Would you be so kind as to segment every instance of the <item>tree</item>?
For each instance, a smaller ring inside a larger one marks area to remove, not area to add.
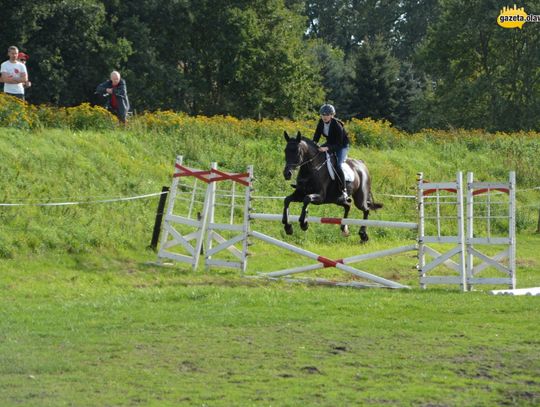
[[[396,0],[306,0],[306,13],[309,25],[308,34],[309,38],[319,38],[330,44],[343,50],[347,56],[366,38],[373,39],[378,35],[382,35],[389,39],[395,30],[395,24],[401,14],[401,1]]]
[[[371,117],[377,119],[387,119],[395,122],[398,103],[398,85],[400,69],[399,61],[392,56],[383,39],[379,36],[373,41],[366,40],[358,49],[352,57],[354,61],[355,70],[353,82],[354,86],[354,92],[351,96],[351,103],[348,110],[350,115],[359,118]]]
[[[189,111],[190,87],[183,74],[187,67],[186,62],[193,53],[190,44],[190,31],[199,29],[194,23],[193,13],[188,0],[143,0],[135,2],[125,2],[116,0],[105,3],[110,27],[109,34],[111,42],[124,38],[130,43],[133,51],[120,67],[129,87],[130,102],[134,108],[140,111],[146,110],[167,109]]]
[[[134,50],[126,65],[126,74],[133,84],[129,89],[135,105],[145,109],[170,108],[197,114],[231,114],[241,117],[271,117],[282,116],[293,117],[303,113],[323,98],[317,75],[310,62],[302,44],[303,20],[298,14],[285,6],[284,0],[202,0],[194,3],[183,0],[144,0],[136,3],[116,2],[108,6],[109,14],[117,16],[113,30],[129,40]],[[298,1],[290,1],[291,8],[298,9]]]
[[[226,0],[215,1],[205,0],[198,3],[193,16],[199,29],[191,32],[190,39],[192,58],[187,61],[188,69],[186,77],[193,89],[193,112],[208,114],[233,114],[240,117],[274,117],[278,116],[293,117],[305,112],[312,104],[320,100],[320,87],[317,83],[316,73],[309,63],[302,46],[302,19],[284,6],[283,0],[234,1]]]
[[[351,95],[353,94],[353,85],[352,78],[354,74],[354,68],[351,63],[351,59],[346,59],[344,51],[340,49],[327,44],[321,40],[312,40],[308,42],[310,51],[312,53],[314,62],[323,79],[322,82],[326,96],[326,101],[334,103],[340,112],[340,117],[345,117]]]
[[[123,40],[112,44],[105,40],[103,33],[106,23],[105,9],[100,2],[91,0],[38,1],[32,2],[5,2],[3,8],[1,29],[5,38],[10,32],[13,43],[32,55],[28,65],[30,78],[34,86],[30,90],[30,101],[37,103],[44,102],[65,105],[74,105],[90,99],[97,83],[107,77],[111,66],[113,66],[130,52],[129,44]]]
[[[540,102],[540,32],[534,24],[525,24],[522,30],[501,28],[495,22],[500,9],[500,4],[489,0],[484,0],[471,3],[463,0],[447,0],[441,3],[441,14],[439,20],[432,24],[425,42],[418,57],[425,71],[432,76],[435,84],[435,109],[438,113],[438,125],[455,126],[469,128],[485,128],[491,130],[540,130]],[[534,10],[538,2],[524,2],[525,10]]]
[[[428,26],[437,20],[439,16],[439,0],[408,0],[399,2],[399,15],[393,25],[390,35],[393,55],[403,61],[412,62],[416,53],[417,49],[426,36]]]

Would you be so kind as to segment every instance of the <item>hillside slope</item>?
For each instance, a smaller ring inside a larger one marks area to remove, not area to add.
[[[243,123],[216,122],[193,119],[174,131],[153,132],[141,130],[102,132],[50,129],[39,131],[28,131],[0,128],[1,182],[0,203],[35,203],[97,200],[106,198],[123,197],[159,192],[162,186],[170,184],[175,155],[185,155],[186,165],[206,169],[212,161],[218,162],[219,168],[230,171],[244,171],[247,165],[255,164],[256,195],[284,196],[291,189],[281,176],[283,164],[283,131],[296,132],[295,123],[288,123],[288,128],[265,126],[250,134],[240,134],[234,130]],[[461,139],[457,137],[431,139],[427,136],[423,137],[376,139],[356,134],[357,145],[350,151],[350,156],[365,159],[372,173],[374,198],[385,203],[385,209],[374,214],[374,218],[415,220],[414,201],[388,196],[392,194],[412,195],[417,172],[422,171],[427,180],[453,180],[457,170],[473,170],[478,180],[507,180],[509,170],[517,170],[519,188],[530,188],[540,185],[540,139],[524,136]],[[150,241],[158,197],[112,203],[44,207],[36,206],[0,207],[0,257],[12,257],[17,253],[57,250],[75,252],[105,249],[144,249]],[[533,206],[540,201],[537,190],[518,193],[518,226],[521,233],[536,229],[537,209]],[[280,211],[282,203],[278,201],[259,201],[261,211]],[[339,216],[341,211],[334,206],[313,210],[334,215]]]

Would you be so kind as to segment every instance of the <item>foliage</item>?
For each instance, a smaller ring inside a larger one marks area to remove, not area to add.
[[[299,117],[323,99],[317,73],[310,64],[302,44],[302,18],[285,6],[283,0],[239,1],[222,0],[217,1],[200,1],[192,5],[181,1],[145,2],[134,4],[109,5],[109,12],[120,17],[114,25],[116,32],[133,41],[135,53],[129,58],[129,67],[125,77],[130,81],[134,105],[139,109],[181,110],[193,114],[215,115],[220,114],[254,118],[271,117]]]
[[[47,1],[40,0],[33,2],[27,2],[21,7],[20,2],[9,2],[3,5],[2,19],[10,19],[12,22],[0,24],[3,38],[10,38],[10,42],[31,55],[28,65],[29,75],[33,85],[27,92],[29,100],[35,103],[48,103],[64,106],[69,106],[90,100],[97,84],[107,77],[111,66],[116,66],[130,50],[128,44],[119,39],[111,43],[105,39],[104,34],[108,29],[107,18],[102,2],[94,0],[59,0]],[[16,22],[16,27],[10,28],[13,22]]]
[[[91,107],[88,103],[84,103],[78,106],[66,109],[67,111],[68,122],[70,128],[78,130],[90,129],[95,130],[109,130],[114,128],[117,122],[116,117],[105,109],[98,106]]]
[[[221,168],[232,171],[244,171],[248,165],[255,165],[257,195],[282,196],[290,189],[281,176],[283,161],[283,131],[311,136],[316,120],[297,122],[285,120],[241,120],[228,116],[194,117],[172,112],[158,112],[135,116],[126,127],[117,127],[115,118],[101,109],[85,105],[78,108],[60,109],[42,106],[36,111],[17,100],[0,95],[0,101],[9,101],[34,113],[30,122],[28,111],[8,117],[19,117],[18,122],[2,121],[0,151],[4,159],[0,165],[3,176],[2,201],[16,203],[62,201],[79,201],[135,195],[159,191],[163,185],[169,185],[174,156],[182,153],[191,167],[206,168],[214,160]],[[354,144],[349,156],[366,160],[372,174],[375,198],[392,194],[410,195],[418,172],[423,171],[427,179],[444,180],[454,179],[456,171],[473,170],[478,180],[505,180],[509,170],[516,170],[519,188],[537,187],[540,176],[540,134],[532,132],[510,133],[460,130],[448,131],[429,129],[412,134],[401,131],[386,121],[353,119],[345,124]],[[8,258],[21,251],[39,252],[52,250],[80,252],[103,247],[145,247],[150,236],[155,207],[154,199],[130,203],[65,207],[16,207],[5,209],[2,216],[4,227],[0,232],[0,253]],[[520,230],[530,230],[536,226],[537,220],[534,204],[538,202],[535,190],[518,194]],[[416,219],[413,202],[384,198],[385,209],[372,215],[384,219]],[[296,235],[292,239],[311,239],[319,235],[330,241],[339,241],[339,237],[331,231],[312,226],[314,234]],[[266,213],[280,213],[281,200],[263,200],[256,203]],[[311,212],[326,216],[339,216],[337,207],[313,207]],[[399,231],[374,230],[373,235],[389,239],[399,238]],[[53,116],[55,130],[45,127]],[[280,234],[280,224],[270,228]],[[121,232],[130,229],[129,237]]]
[[[49,128],[69,128],[75,130],[89,129],[96,130],[104,130],[113,129],[118,121],[116,117],[103,108],[85,103],[75,107],[65,108],[43,105],[34,106],[24,102],[19,99],[0,93],[0,126],[5,127],[14,127],[20,129]]]
[[[418,131],[424,128],[483,128],[493,131],[539,130],[540,82],[537,71],[539,35],[534,24],[528,23],[520,30],[503,29],[494,23],[502,5],[485,0],[469,4],[461,0],[376,1],[328,0],[229,0],[189,2],[185,0],[144,0],[136,2],[85,0],[18,2],[4,1],[0,24],[0,34],[32,56],[27,64],[33,85],[26,93],[30,102],[69,107],[86,102],[100,104],[94,93],[97,84],[103,81],[112,69],[119,69],[127,82],[133,110],[137,112],[174,110],[194,115],[230,115],[242,118],[302,118],[311,116],[323,101],[333,102],[342,118],[362,118],[383,119],[402,129]],[[538,1],[527,1],[522,4],[531,15],[538,7]]]
[[[430,28],[429,33],[418,57],[426,72],[432,75],[437,84],[433,101],[436,108],[434,112],[437,119],[437,127],[451,126],[485,128],[491,130],[538,130],[540,113],[540,73],[537,68],[540,63],[540,33],[534,24],[525,24],[522,30],[501,29],[495,22],[501,6],[488,0],[471,3],[459,0],[441,1],[441,16]],[[525,9],[530,12],[538,7],[538,2],[524,2]]]
[[[11,127],[23,129],[28,129],[36,127],[39,119],[36,114],[36,109],[28,105],[23,101],[15,97],[0,93],[0,125],[3,127]]]

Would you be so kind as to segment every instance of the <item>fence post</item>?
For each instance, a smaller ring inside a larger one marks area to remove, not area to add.
[[[160,233],[162,220],[165,206],[169,190],[169,187],[163,185],[162,191],[158,205],[156,215],[152,238],[150,246],[154,251],[156,251],[159,240]]]

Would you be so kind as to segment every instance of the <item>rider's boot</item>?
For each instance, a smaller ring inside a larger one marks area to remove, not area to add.
[[[338,182],[340,186],[342,193],[340,197],[338,197],[338,203],[350,204],[352,202],[352,198],[350,197],[349,196],[347,192],[346,183],[344,175],[342,168],[338,168],[337,170],[339,179]]]
[[[340,203],[349,204],[352,202],[352,198],[349,196],[347,191],[345,187],[344,189],[343,187],[341,196],[338,197],[338,202]]]

